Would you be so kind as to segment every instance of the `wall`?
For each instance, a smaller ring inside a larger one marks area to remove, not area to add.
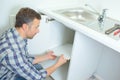
[[[103,8],[107,8],[108,10],[108,15],[111,17],[120,21],[120,9],[119,11],[120,4],[120,0],[103,0],[102,8],[103,6]]]
[[[0,7],[1,12],[0,15],[0,34],[5,30],[3,29],[7,27],[8,28],[10,22],[9,21],[9,16],[12,14],[16,13],[19,9],[20,7],[24,6],[28,6],[36,9],[41,8],[53,8],[66,6],[77,5],[82,5],[86,4],[86,3],[91,5],[96,9],[101,12],[101,9],[106,8],[108,9],[107,14],[109,16],[120,21],[120,10],[118,8],[120,5],[119,6],[120,0],[110,0],[112,1],[106,0],[12,0],[8,2],[8,0],[1,0]]]
[[[101,10],[105,8],[109,10],[107,12],[107,16],[108,16],[112,18],[116,19],[120,21],[120,9],[119,11],[120,4],[120,0],[83,0],[79,3],[81,4],[85,4],[86,3],[91,5],[96,9],[101,12]]]
[[[9,23],[10,25],[10,19],[9,21],[10,18],[11,13],[13,16],[18,11],[20,7],[27,6],[35,9],[42,8],[55,8],[57,6],[66,6],[64,5],[69,6],[75,4],[79,3],[78,2],[78,0],[9,0],[11,1],[5,0],[0,0],[1,1],[0,4],[0,11],[1,9],[0,13],[1,11],[0,15],[0,19],[1,17],[0,22],[0,35],[5,30],[10,27]]]
[[[56,8],[56,6],[59,7],[57,6],[61,7],[65,6],[78,5],[82,5],[86,4],[86,3],[91,5],[96,9],[101,12],[101,9],[106,8],[108,9],[107,14],[109,16],[120,21],[120,10],[118,9],[120,5],[119,6],[120,0],[110,0],[112,1],[106,0],[12,0],[8,2],[8,0],[1,0],[0,7],[1,12],[0,15],[0,35],[4,30],[4,28],[8,28],[9,26],[10,21],[9,20],[9,16],[12,14],[16,13],[20,7],[24,6],[28,6],[36,9],[41,8]]]

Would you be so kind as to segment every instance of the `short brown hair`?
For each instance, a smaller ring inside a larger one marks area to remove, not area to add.
[[[16,18],[15,27],[21,27],[25,22],[26,24],[32,22],[35,18],[39,20],[41,19],[41,18],[40,14],[35,11],[35,10],[28,8],[21,8],[17,14],[16,13]]]

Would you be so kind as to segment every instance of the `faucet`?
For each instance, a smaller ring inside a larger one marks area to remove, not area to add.
[[[102,12],[102,14],[101,14],[94,8],[89,4],[85,4],[85,6],[89,7],[89,8],[93,10],[91,11],[95,11],[93,12],[99,15],[97,20],[98,20],[99,27],[102,28],[103,24],[104,26],[104,22],[106,15],[106,10],[108,9],[103,9]]]
[[[85,6],[89,7],[91,9],[97,14],[100,16],[98,16],[98,20],[101,24],[104,20],[106,15],[106,10],[108,9],[103,9],[102,12],[102,14],[101,14],[94,8],[89,4],[85,4]]]
[[[106,15],[106,10],[108,9],[103,9],[102,12],[103,13],[99,15],[98,19],[99,23],[103,23],[105,19]]]
[[[103,30],[105,20],[106,16],[106,10],[108,9],[103,9],[102,12],[103,13],[99,15],[98,19],[98,23],[101,30]]]

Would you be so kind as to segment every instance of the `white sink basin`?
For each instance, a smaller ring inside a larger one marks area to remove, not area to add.
[[[87,24],[97,20],[98,16],[98,15],[90,11],[83,8],[70,8],[68,9],[63,9],[55,11],[57,13],[61,15],[63,15],[63,16],[75,21],[83,24]]]
[[[116,21],[111,20],[106,18],[103,24],[101,24],[97,21],[91,23],[87,25],[86,26],[96,31],[100,32],[105,33],[105,31],[113,27],[114,27],[114,26],[116,22]]]

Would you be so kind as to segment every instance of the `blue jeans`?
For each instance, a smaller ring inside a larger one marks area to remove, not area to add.
[[[26,80],[26,79],[20,76],[21,75],[16,75],[14,79],[15,80]],[[43,67],[39,64],[35,64],[34,67],[38,70],[43,69]]]

